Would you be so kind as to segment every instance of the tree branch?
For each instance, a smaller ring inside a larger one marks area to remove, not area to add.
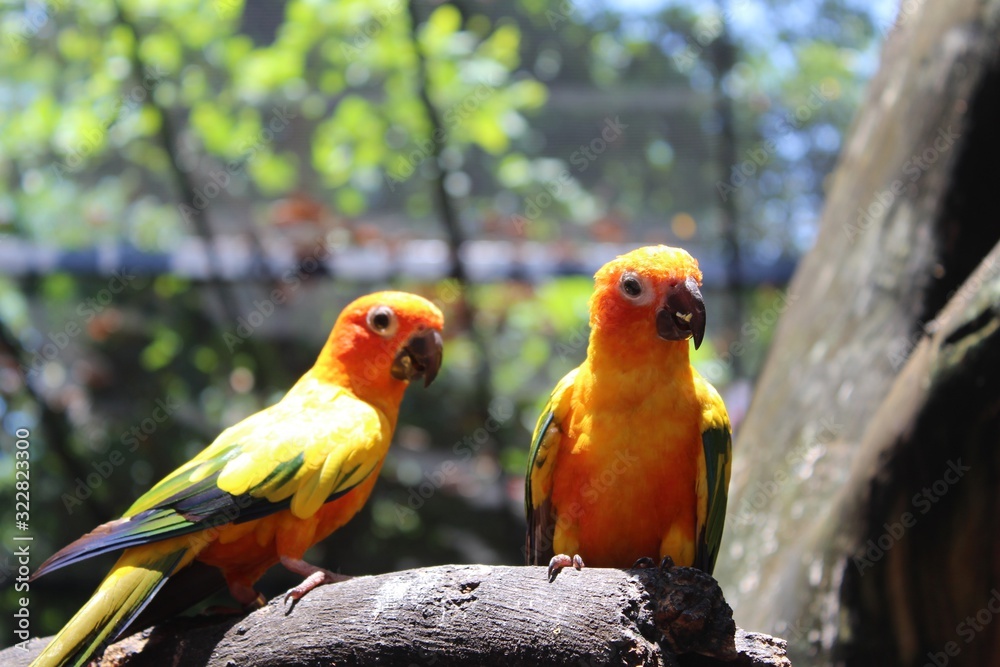
[[[927,334],[920,340],[867,428],[839,503],[840,532],[847,550],[841,592],[852,631],[840,650],[846,655],[876,655],[879,650],[898,657],[900,665],[938,651],[955,638],[955,625],[993,599],[998,580],[994,563],[998,456],[996,445],[1000,414],[1000,247],[998,243],[926,329]],[[962,637],[962,664],[978,665],[997,664],[997,629],[976,628],[991,637],[970,644]]]
[[[726,18],[727,14],[724,0],[717,0],[717,5],[722,24],[721,32],[709,46],[707,56],[714,72],[713,84],[715,96],[714,108],[720,123],[716,161],[719,181],[725,183],[729,181],[733,167],[737,164],[737,140],[732,97],[723,90],[723,82],[736,63],[736,47],[729,36]],[[740,327],[744,321],[743,312],[743,277],[739,231],[739,212],[735,196],[719,197],[717,202],[721,221],[721,230],[726,268],[726,289],[729,299],[728,307],[723,311],[724,327],[731,340],[738,340]],[[743,364],[742,355],[733,354],[730,360],[733,377],[743,377]]]
[[[451,275],[464,286],[469,282],[460,254],[461,247],[465,240],[465,235],[450,197],[445,186],[446,171],[441,162],[441,153],[447,142],[447,132],[443,126],[437,109],[430,97],[427,59],[419,41],[419,25],[420,21],[415,0],[409,0],[407,4],[410,20],[411,39],[416,60],[416,87],[430,127],[431,150],[430,161],[435,174],[433,185],[441,219],[447,233],[452,263]]]
[[[245,617],[177,619],[128,638],[108,649],[97,667],[137,667],[170,664],[253,667],[349,664],[355,667],[429,665],[439,667],[483,665],[519,666],[688,665],[789,666],[782,640],[736,629],[720,588],[710,576],[692,568],[624,570],[588,568],[580,572],[568,570],[548,584],[543,567],[450,565],[358,578],[314,590],[292,607],[285,607],[280,596],[265,607]],[[25,665],[46,642],[34,640],[28,653],[13,648],[0,653],[0,664]]]
[[[156,111],[160,118],[159,129],[157,135],[160,146],[167,156],[171,175],[181,203],[188,206],[194,229],[204,242],[205,253],[210,269],[207,279],[212,288],[217,291],[220,304],[230,321],[235,322],[240,314],[236,309],[237,300],[225,294],[226,286],[218,275],[221,262],[214,243],[214,236],[204,208],[193,205],[197,194],[195,188],[188,175],[180,166],[180,160],[176,147],[177,131],[174,127],[172,118],[168,110],[157,103],[154,92],[151,91],[147,101],[150,107]],[[119,0],[114,4],[116,21],[130,32],[132,37],[132,47],[129,54],[134,76],[141,80],[148,68],[140,53],[141,35],[135,23],[126,16]]]
[[[459,284],[461,291],[457,305],[459,325],[467,330],[472,341],[479,354],[479,365],[475,384],[477,409],[482,416],[487,416],[489,399],[487,387],[491,387],[490,380],[492,376],[486,342],[476,327],[475,316],[475,307],[469,295],[469,278],[460,252],[467,239],[453,202],[446,188],[447,169],[441,161],[441,154],[448,141],[448,132],[431,97],[427,58],[420,42],[419,31],[420,19],[416,0],[408,0],[407,5],[410,21],[410,35],[416,61],[416,87],[430,127],[431,156],[429,161],[434,172],[433,186],[442,222],[446,231],[451,261],[451,275]]]

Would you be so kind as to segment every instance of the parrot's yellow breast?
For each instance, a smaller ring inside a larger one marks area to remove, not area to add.
[[[630,567],[638,558],[672,556],[678,565],[691,565],[694,560],[698,502],[697,498],[698,460],[703,455],[699,419],[701,412],[692,377],[689,372],[652,382],[638,377],[614,386],[598,381],[598,377],[583,369],[574,386],[571,413],[565,422],[551,498],[557,518],[553,546],[556,553],[581,553],[589,566]]]

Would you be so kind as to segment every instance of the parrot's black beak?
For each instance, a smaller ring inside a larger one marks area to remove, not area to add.
[[[695,350],[699,347],[703,339],[706,322],[706,315],[704,301],[696,280],[691,276],[684,281],[676,284],[670,288],[663,306],[656,312],[656,329],[660,338],[670,341],[681,341],[693,337]]]
[[[405,345],[396,356],[391,367],[391,375],[398,380],[410,381],[423,376],[425,387],[429,385],[435,378],[441,366],[443,355],[443,342],[440,333],[433,329],[422,329],[411,336]]]

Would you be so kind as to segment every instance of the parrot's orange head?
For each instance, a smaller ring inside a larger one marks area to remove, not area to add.
[[[595,289],[590,301],[591,327],[627,343],[646,343],[657,338],[669,341],[685,341],[692,337],[695,348],[699,348],[704,335],[706,320],[704,300],[699,289],[702,277],[696,260],[683,249],[661,245],[643,247],[617,257],[603,266],[595,275]]]
[[[405,292],[385,291],[360,297],[343,309],[317,364],[338,375],[338,379],[354,389],[355,393],[362,397],[377,395],[381,392],[398,393],[413,379],[423,378],[425,386],[430,384],[438,373],[442,360],[442,340],[443,316],[439,308],[425,298]]]

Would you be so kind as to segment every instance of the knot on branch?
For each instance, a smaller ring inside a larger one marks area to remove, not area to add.
[[[637,578],[645,590],[652,613],[652,624],[676,655],[694,653],[726,660],[734,659],[737,654],[735,639],[736,628],[731,607],[725,600],[720,586],[712,576],[696,568],[668,566],[664,567],[638,570]]]

